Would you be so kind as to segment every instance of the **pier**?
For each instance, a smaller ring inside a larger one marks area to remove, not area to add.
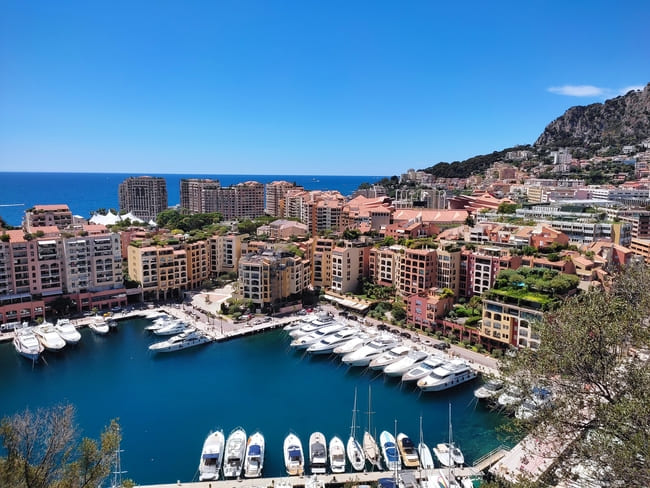
[[[180,487],[193,488],[247,488],[280,487],[326,486],[341,485],[348,483],[356,485],[368,485],[376,482],[382,478],[394,478],[395,474],[391,471],[374,471],[372,472],[351,472],[338,474],[312,475],[241,479],[195,482],[185,482],[179,481],[175,483],[147,485],[137,485],[143,488],[176,488]],[[403,473],[418,480],[441,473],[447,475],[447,469],[435,469],[433,470],[410,470],[397,473],[399,478]],[[471,467],[454,468],[453,473],[456,477],[469,477],[482,475],[479,471]]]

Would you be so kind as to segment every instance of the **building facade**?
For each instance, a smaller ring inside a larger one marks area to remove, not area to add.
[[[168,208],[168,198],[165,179],[161,177],[140,176],[142,177],[130,177],[120,183],[118,192],[120,211],[131,212],[134,216],[146,221],[155,220],[157,215]]]

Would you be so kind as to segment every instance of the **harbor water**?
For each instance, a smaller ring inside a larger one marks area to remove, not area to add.
[[[83,330],[81,343],[56,354],[48,353],[35,365],[17,354],[10,343],[0,344],[0,416],[11,415],[28,407],[33,410],[67,402],[76,406],[77,420],[83,435],[96,438],[112,418],[119,418],[123,435],[122,468],[128,472],[125,476],[141,484],[167,483],[195,480],[203,440],[211,430],[222,429],[226,436],[236,427],[241,426],[250,434],[259,429],[266,437],[265,476],[282,476],[284,472],[282,442],[290,430],[299,436],[307,451],[310,432],[321,431],[329,438],[335,434],[346,441],[350,433],[351,416],[355,387],[358,391],[358,438],[367,424],[368,386],[372,386],[373,429],[393,431],[397,419],[397,432],[406,432],[417,444],[419,437],[419,417],[423,417],[425,442],[431,447],[448,438],[448,403],[452,404],[453,436],[469,463],[503,443],[495,430],[505,419],[475,403],[472,392],[479,383],[475,381],[440,393],[420,394],[416,387],[406,386],[373,371],[347,367],[334,357],[306,355],[289,347],[290,337],[280,330],[166,354],[151,354],[146,347],[157,339],[142,329],[150,322],[141,318],[120,322],[118,331],[104,337],[94,336],[90,330]]]

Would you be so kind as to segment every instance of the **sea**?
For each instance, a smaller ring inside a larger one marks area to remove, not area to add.
[[[147,347],[155,338],[143,329],[150,321],[143,319],[131,319],[120,323],[116,332],[100,337],[85,329],[79,344],[57,353],[46,353],[39,363],[33,364],[15,352],[11,343],[0,343],[0,417],[68,402],[75,406],[77,423],[83,436],[96,438],[113,417],[119,419],[123,436],[121,461],[125,476],[141,484],[188,482],[197,479],[202,443],[211,431],[222,429],[226,436],[239,425],[250,435],[259,429],[266,438],[265,476],[284,476],[282,444],[289,431],[297,434],[306,450],[311,432],[322,431],[329,440],[334,434],[346,441],[350,434],[355,390],[358,398],[357,436],[367,427],[369,395],[372,400],[372,430],[378,434],[383,430],[403,432],[419,443],[421,416],[424,441],[431,447],[449,438],[448,405],[452,406],[452,435],[470,463],[505,441],[496,429],[509,420],[475,402],[472,391],[481,383],[477,380],[443,392],[422,394],[417,388],[361,368],[348,368],[335,357],[307,355],[289,348],[290,338],[286,332],[279,330],[166,354],[152,354]]]
[[[89,218],[92,212],[101,208],[110,208],[119,209],[118,198],[118,185],[129,176],[141,176],[141,174],[103,173],[66,173],[0,172],[0,216],[10,225],[17,226],[21,224],[24,211],[36,204],[68,204],[73,214]],[[374,183],[384,176],[281,175],[185,174],[147,174],[151,176],[160,176],[166,178],[169,207],[180,203],[180,180],[184,178],[211,178],[219,180],[222,186],[228,186],[250,180],[265,183],[278,180],[294,182],[308,190],[337,190],[344,195],[351,195],[363,182]]]

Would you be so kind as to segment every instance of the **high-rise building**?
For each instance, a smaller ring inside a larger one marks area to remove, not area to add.
[[[209,213],[218,211],[217,205],[219,200],[219,191],[221,188],[220,181],[211,179],[193,179],[181,179],[180,184],[180,204],[181,208],[192,213]]]
[[[253,218],[264,215],[264,185],[254,181],[249,181],[223,188],[217,180],[203,179],[182,179],[180,185],[180,195],[181,207],[192,213],[202,213],[219,212],[224,219]]]
[[[118,193],[120,210],[132,213],[135,216],[146,221],[154,220],[158,214],[168,208],[168,198],[165,179],[161,177],[140,176],[142,177],[129,177],[120,184]]]
[[[285,198],[289,191],[298,189],[302,190],[303,188],[299,187],[292,183],[285,181],[274,181],[265,185],[266,201],[265,210],[266,214],[281,218],[286,218],[287,216]]]

